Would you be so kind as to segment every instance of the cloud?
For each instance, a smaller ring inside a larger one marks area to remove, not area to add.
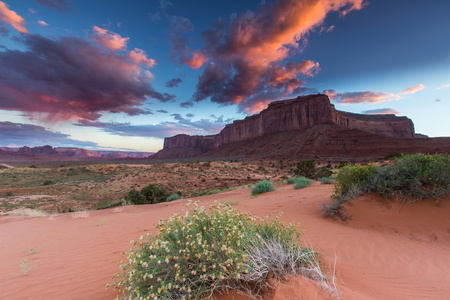
[[[6,4],[4,2],[0,1],[0,19],[14,28],[21,33],[29,34],[27,33],[29,33],[27,29],[25,27],[25,20],[14,11],[10,10]]]
[[[407,88],[400,92],[401,95],[406,94],[413,94],[425,88],[426,87],[422,84],[419,84],[413,87]]]
[[[157,112],[167,114],[168,112],[169,111],[163,110],[157,110]]]
[[[61,12],[62,13],[73,10],[73,5],[71,1],[67,0],[36,0],[37,3],[42,6],[47,6],[47,7],[55,9]]]
[[[178,84],[182,82],[183,81],[179,78],[175,78],[173,79],[169,80],[171,81],[166,82],[165,86],[169,88],[178,87]]]
[[[128,52],[128,56],[129,56],[131,60],[137,64],[143,63],[149,68],[151,68],[155,66],[156,65],[156,61],[153,59],[151,59],[147,58],[146,53],[144,50],[136,48],[134,48],[134,50]]]
[[[381,92],[373,91],[351,92],[339,93],[333,90],[325,90],[323,94],[327,94],[332,101],[343,104],[371,104],[375,103],[391,101],[400,99],[401,97],[397,95],[390,93]]]
[[[277,0],[270,4],[263,1],[258,7],[257,12],[247,11],[239,15],[232,15],[227,27],[224,19],[220,19],[214,24],[213,28],[202,33],[205,47],[197,51],[182,51],[182,55],[191,54],[191,67],[199,68],[203,65],[203,71],[199,78],[193,100],[200,101],[207,99],[223,105],[238,104],[241,111],[254,112],[259,110],[275,99],[297,96],[296,92],[306,82],[298,78],[314,76],[319,70],[319,63],[310,60],[306,60],[297,64],[284,61],[291,56],[301,52],[301,44],[305,42],[307,34],[316,28],[322,25],[327,14],[331,12],[339,12],[344,15],[353,10],[360,10],[364,5],[362,0],[310,0],[306,1],[290,0]],[[180,61],[188,63],[189,61],[180,56]]]
[[[194,114],[190,113],[185,115],[187,116],[185,117],[192,118],[196,115]]]
[[[35,14],[38,13],[35,9],[31,8],[28,9],[28,10],[31,14]]]
[[[182,102],[180,105],[180,107],[185,108],[192,108],[193,106],[193,102],[191,101],[185,101],[187,102]]]
[[[0,137],[3,145],[13,144],[25,146],[40,146],[48,144],[53,146],[80,147],[98,147],[97,143],[86,141],[82,141],[71,139],[70,135],[52,131],[44,127],[30,124],[16,123],[5,121],[7,122],[0,122]]]
[[[202,51],[197,51],[199,52],[192,52],[192,57],[187,60],[186,62],[191,68],[196,70],[200,68],[203,64],[207,62],[209,59],[206,54]]]
[[[446,84],[442,85],[436,88],[436,89],[440,89],[448,87],[450,87],[450,84]]]
[[[4,37],[7,37],[9,33],[9,30],[4,26],[2,26],[4,25],[0,23],[0,35]]]
[[[96,26],[91,27],[94,31],[95,35],[91,36],[91,39],[97,43],[97,44],[102,46],[113,51],[116,51],[125,49],[129,39],[128,37],[124,38],[122,37],[118,34]]]
[[[0,51],[0,103],[0,109],[20,111],[39,114],[40,118],[46,121],[55,121],[85,118],[91,120],[96,120],[105,112],[116,113],[123,112],[129,115],[150,114],[141,107],[150,97],[166,103],[176,97],[166,93],[162,94],[156,91],[151,85],[153,75],[140,64],[132,60],[128,54],[121,54],[114,52],[107,52],[83,39],[76,37],[60,37],[55,40],[38,35],[24,35],[21,40],[26,51],[8,50]]]
[[[399,114],[399,112],[391,108],[382,108],[378,109],[368,110],[362,112],[362,113],[367,114]]]
[[[41,20],[37,21],[38,24],[42,26],[49,26],[49,24],[48,24],[44,21]]]
[[[231,119],[224,120],[222,116],[218,117],[213,117],[213,120],[209,119],[202,119],[195,121],[183,117],[179,114],[171,114],[175,121],[168,121],[157,124],[139,125],[134,125],[130,123],[104,122],[84,120],[79,120],[81,121],[75,125],[82,126],[96,127],[106,132],[122,136],[154,137],[158,138],[162,138],[179,134],[201,135],[218,133],[228,123],[232,121]]]
[[[155,12],[157,13],[149,14],[149,15],[153,22],[155,23],[160,20],[161,20],[161,18],[159,12]]]

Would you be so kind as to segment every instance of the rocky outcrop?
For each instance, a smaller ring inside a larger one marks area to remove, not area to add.
[[[257,114],[247,117],[243,120],[239,120],[227,125],[218,135],[202,136],[176,135],[165,139],[163,149],[151,157],[155,159],[176,158],[184,158],[202,155],[208,152],[231,144],[254,140],[268,135],[289,132],[302,132],[319,125],[336,125],[348,129],[354,129],[389,138],[414,138],[414,126],[411,120],[406,117],[398,117],[394,115],[362,115],[339,111],[331,104],[327,95],[319,94],[315,95],[301,96],[294,99],[273,102],[269,104],[268,108]]]
[[[9,160],[13,157],[15,161],[23,161],[38,160],[47,161],[78,160],[119,159],[145,158],[155,153],[149,152],[137,152],[115,151],[99,151],[70,147],[60,147],[54,148],[49,145],[30,148],[26,146],[17,149],[4,147],[0,151],[7,150],[2,152],[0,156],[0,161],[3,157]]]
[[[21,148],[19,148],[18,152],[22,154],[28,154],[47,155],[52,155],[57,154],[57,153],[53,147],[49,145],[45,145],[45,146],[34,147],[32,148],[25,146]]]
[[[102,154],[96,151],[79,148],[74,148],[58,147],[60,148],[55,148],[55,151],[60,155],[66,157],[74,157],[93,158],[100,158]]]

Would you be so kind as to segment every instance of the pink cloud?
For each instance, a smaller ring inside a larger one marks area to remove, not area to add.
[[[336,102],[343,104],[371,104],[375,103],[386,102],[400,99],[401,97],[397,95],[390,93],[381,92],[373,91],[351,92],[339,93],[333,90],[325,90],[324,93],[328,95],[330,99]]]
[[[152,98],[164,102],[172,100],[175,96],[165,93],[160,93],[151,86],[153,75],[147,70],[143,68],[141,61],[134,61],[127,53],[107,52],[103,49],[83,39],[75,37],[61,37],[57,39],[52,39],[37,35],[25,35],[22,41],[26,50],[22,51],[14,50],[8,50],[0,51],[0,78],[5,79],[0,82],[0,109],[36,114],[43,121],[79,120],[81,119],[96,120],[105,112],[133,115],[151,114],[149,110],[142,110],[141,106]]]
[[[25,23],[24,19],[15,12],[9,9],[7,5],[4,2],[0,1],[0,19],[14,28],[21,33],[29,34],[27,33],[29,33],[27,29],[25,27]]]
[[[406,94],[413,94],[419,91],[424,89],[426,87],[422,84],[420,84],[416,85],[416,86],[405,89],[400,93],[401,95]]]
[[[297,92],[303,90],[305,81],[298,78],[302,76],[314,76],[319,70],[319,63],[310,60],[306,60],[296,65],[285,61],[291,54],[297,54],[301,51],[300,45],[305,42],[307,34],[321,25],[329,12],[339,12],[344,15],[353,10],[360,10],[364,5],[362,0],[312,0],[308,1],[288,0],[277,0],[270,4],[264,2],[258,6],[257,12],[247,11],[239,15],[233,15],[227,27],[224,20],[218,20],[213,29],[203,32],[202,36],[205,41],[205,48],[200,50],[210,59],[204,68],[197,85],[193,100],[200,101],[207,99],[222,104],[239,104],[242,111],[255,112],[264,107],[269,100],[263,95],[270,95],[271,100],[284,97],[297,96]]]
[[[391,108],[379,108],[381,109],[376,109],[363,111],[364,114],[395,114],[395,115],[399,114],[399,112]]]
[[[96,26],[91,27],[93,28],[95,35],[91,37],[96,43],[104,47],[113,51],[117,51],[122,50],[127,47],[126,46],[128,42],[129,38],[127,36],[126,38],[122,37],[118,34]]]
[[[147,58],[145,51],[141,49],[135,48],[135,49],[131,51],[130,50],[128,54],[132,61],[136,63],[137,64],[142,63],[146,65],[149,68],[154,67],[152,66],[156,65],[156,61],[153,59]]]
[[[39,20],[38,23],[39,25],[44,26],[48,26],[50,25],[45,22],[46,21]]]

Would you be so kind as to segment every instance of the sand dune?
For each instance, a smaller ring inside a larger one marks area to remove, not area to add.
[[[295,190],[290,186],[282,184],[277,186],[277,191],[250,198],[250,189],[242,189],[196,198],[203,205],[208,206],[217,201],[240,201],[235,207],[242,211],[247,211],[259,216],[283,212],[283,221],[299,223],[306,228],[305,242],[324,255],[324,262],[331,263],[337,258],[336,270],[339,288],[344,299],[450,299],[450,200],[442,201],[438,208],[433,201],[417,203],[412,207],[406,205],[401,208],[397,203],[386,203],[370,196],[354,200],[355,205],[350,209],[355,219],[346,223],[321,218],[317,203],[328,201],[332,192],[332,186],[316,184],[305,189]],[[0,254],[1,260],[0,285],[2,292],[1,299],[113,299],[116,294],[112,288],[106,290],[105,286],[119,269],[117,264],[121,259],[121,252],[126,251],[131,247],[130,240],[137,239],[148,232],[155,232],[154,226],[159,220],[185,208],[186,199],[172,202],[145,206],[134,206],[97,211],[77,215],[69,214],[31,218],[22,216],[0,216]],[[296,279],[282,284],[279,290],[267,299],[293,299],[296,294],[302,299],[326,299],[326,295],[320,295],[314,285],[306,280]],[[19,263],[26,259],[32,267],[26,276],[20,273]],[[239,299],[239,295],[227,295],[221,299]]]

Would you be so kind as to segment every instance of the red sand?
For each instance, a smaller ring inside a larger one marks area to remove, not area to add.
[[[396,203],[387,204],[373,197],[361,197],[351,209],[354,219],[348,223],[323,219],[320,215],[319,204],[330,200],[332,186],[316,184],[305,189],[294,190],[292,186],[279,185],[276,191],[251,198],[249,189],[236,190],[198,198],[202,205],[209,206],[216,201],[240,201],[235,207],[242,211],[248,211],[260,217],[275,212],[284,212],[282,219],[287,222],[294,222],[306,227],[305,240],[317,251],[325,256],[325,262],[330,263],[337,259],[336,270],[339,288],[344,299],[450,299],[450,201],[444,200],[438,208],[432,200],[416,204],[412,207],[406,204],[399,212],[400,205]],[[136,206],[89,212],[88,218],[74,218],[69,214],[52,217],[26,218],[0,215],[0,277],[1,299],[113,299],[116,294],[112,287],[106,290],[105,286],[119,269],[116,263],[122,259],[121,252],[128,250],[131,245],[129,241],[154,230],[153,226],[160,220],[185,207],[186,200],[146,206]],[[308,280],[298,279],[281,284],[280,288],[266,299],[295,299],[294,295],[304,299],[327,299]],[[34,266],[27,275],[20,275],[19,262],[26,258]],[[222,299],[244,299],[235,294],[222,297]],[[39,252],[34,254],[26,253],[29,248],[39,248]]]

